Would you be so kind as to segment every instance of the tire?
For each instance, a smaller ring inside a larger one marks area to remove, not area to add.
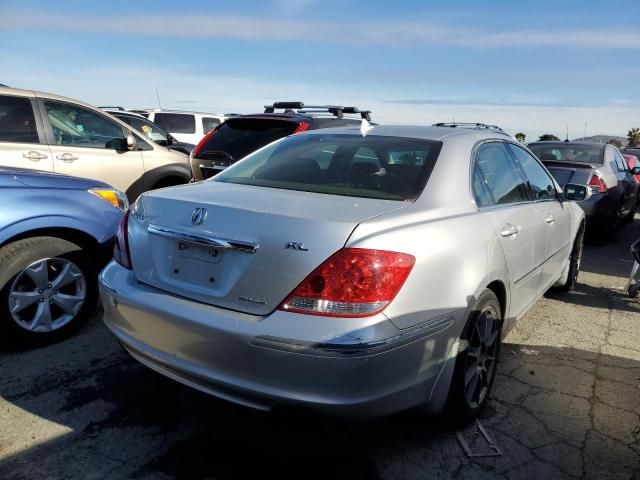
[[[634,203],[633,207],[631,208],[629,213],[623,217],[622,222],[626,224],[631,223],[633,222],[635,215],[637,207],[637,203]]]
[[[493,291],[486,289],[480,295],[469,316],[460,338],[460,346],[456,361],[445,412],[448,419],[457,425],[465,425],[471,422],[483,411],[487,404],[495,378],[500,353],[502,320],[500,303]],[[485,345],[479,348],[485,338]]]
[[[584,241],[584,226],[581,225],[575,239],[569,261],[569,271],[567,279],[564,284],[558,286],[558,289],[565,292],[569,292],[575,290],[583,253]]]
[[[78,328],[95,310],[97,299],[97,271],[92,265],[90,256],[78,245],[56,237],[34,237],[17,241],[0,248],[0,329],[18,341],[31,344],[42,344],[55,342],[67,336]]]
[[[190,183],[188,181],[178,177],[173,176],[171,177],[164,178],[158,181],[152,188],[152,190],[180,185],[186,184]]]

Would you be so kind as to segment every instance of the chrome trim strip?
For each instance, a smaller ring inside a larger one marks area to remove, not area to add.
[[[221,249],[227,249],[238,250],[247,253],[255,253],[259,247],[257,243],[235,240],[214,236],[211,232],[203,231],[205,235],[201,235],[168,227],[151,224],[148,227],[148,232],[166,237],[216,248]]]

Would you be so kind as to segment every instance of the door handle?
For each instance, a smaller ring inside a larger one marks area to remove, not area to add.
[[[518,228],[515,226],[509,223],[504,226],[503,227],[500,233],[502,237],[508,237],[516,235],[518,232]]]
[[[56,158],[65,162],[70,163],[78,159],[78,157],[70,153],[62,153],[64,154],[57,155]]]
[[[37,151],[28,151],[23,153],[23,158],[25,158],[33,161],[37,161],[48,158],[48,156]]]
[[[554,222],[555,220],[552,214],[548,214],[545,218],[546,223],[550,224]]]

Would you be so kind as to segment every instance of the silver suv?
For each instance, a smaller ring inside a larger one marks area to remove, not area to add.
[[[26,168],[53,172],[100,180],[126,192],[129,199],[134,200],[141,193],[150,189],[186,183],[192,178],[188,157],[145,139],[144,135],[123,122],[88,104],[65,97],[44,93],[5,87],[0,87],[0,166]]]

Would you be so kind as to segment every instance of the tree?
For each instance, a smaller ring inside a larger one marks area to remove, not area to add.
[[[619,140],[615,138],[611,139],[606,143],[609,144],[613,145],[617,148],[621,148],[623,147],[623,143]]]
[[[628,140],[628,146],[631,147],[635,147],[640,146],[640,128],[633,128],[631,129],[630,129],[627,136]]]
[[[540,136],[538,141],[558,141],[561,139],[560,138],[552,134],[544,134]]]
[[[515,136],[516,140],[522,143],[524,143],[526,140],[526,136],[524,133],[520,132],[519,132],[515,134]]]

